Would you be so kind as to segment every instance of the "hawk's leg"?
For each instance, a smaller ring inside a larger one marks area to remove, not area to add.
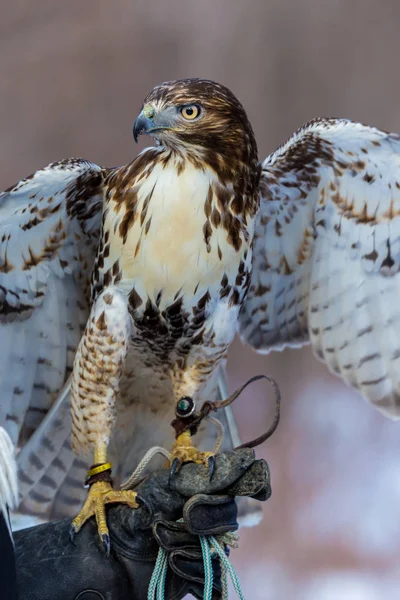
[[[84,506],[72,523],[71,535],[76,534],[90,517],[95,516],[99,536],[108,551],[110,543],[106,519],[105,505],[111,503],[126,503],[132,508],[137,508],[136,493],[128,490],[124,491],[113,490],[111,478],[111,464],[107,462],[107,448],[115,422],[120,380],[124,372],[131,331],[131,318],[128,311],[126,298],[117,290],[109,287],[96,300],[92,307],[90,316],[76,354],[71,385],[72,435],[72,446],[77,453],[86,453],[94,450],[94,464],[88,474],[89,493]]]
[[[111,503],[124,503],[133,508],[138,508],[137,496],[136,492],[129,490],[114,490],[110,480],[100,480],[94,482],[90,487],[88,495],[83,507],[79,513],[72,522],[71,533],[72,538],[77,533],[88,519],[94,516],[97,522],[98,534],[104,545],[108,556],[110,549],[110,544],[109,531],[107,526],[106,517],[105,505]],[[101,445],[95,450],[94,457],[94,465],[107,466],[107,450],[105,445]],[[102,473],[109,472],[108,469]]]
[[[192,462],[199,464],[203,464],[207,466],[209,470],[210,478],[211,480],[215,466],[215,460],[212,452],[202,452],[196,449],[192,442],[190,431],[188,429],[179,435],[178,435],[172,448],[171,465],[170,475],[173,476],[183,463]]]

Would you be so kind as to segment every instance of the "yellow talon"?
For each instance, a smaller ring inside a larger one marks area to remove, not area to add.
[[[89,491],[88,496],[82,509],[72,522],[72,527],[77,534],[87,520],[95,515],[99,536],[101,539],[109,533],[106,520],[105,505],[111,503],[124,503],[133,508],[138,508],[140,504],[136,501],[137,493],[130,490],[114,490],[109,482],[104,481],[100,481],[92,484]]]
[[[183,463],[192,462],[206,465],[210,471],[210,478],[212,477],[214,470],[215,463],[214,460],[214,456],[212,452],[202,452],[196,449],[192,442],[189,430],[187,430],[180,434],[176,439],[173,445],[171,455],[171,476],[175,473]]]

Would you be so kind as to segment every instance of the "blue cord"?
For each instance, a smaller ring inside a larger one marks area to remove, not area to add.
[[[235,590],[239,599],[240,600],[245,600],[240,584],[237,574],[221,546],[213,535],[207,538],[208,543],[212,545],[213,549],[217,552],[220,560],[221,566],[223,565],[228,573],[229,573]],[[224,571],[224,569],[221,570]]]
[[[161,568],[161,572],[159,578],[159,583],[157,591],[157,600],[164,600],[165,596],[165,589],[166,579],[168,567],[168,558],[166,552],[165,554]]]
[[[212,551],[216,552],[220,560],[223,597],[227,599],[227,573],[229,573],[235,590],[239,600],[245,600],[239,581],[238,577],[234,569],[219,542],[214,536],[199,536],[202,552],[205,577],[203,600],[212,600],[213,584]],[[168,565],[167,551],[160,547],[148,590],[147,600],[167,600],[165,597],[165,588]]]
[[[199,536],[202,552],[204,569],[205,577],[204,589],[203,600],[212,600],[213,582],[213,573],[211,557],[210,548],[208,541],[206,536]]]
[[[167,555],[166,553],[160,546],[155,565],[149,585],[147,599],[149,600],[158,600],[158,596],[156,599],[156,593],[159,597],[158,589],[165,586],[165,580],[167,569],[166,567]],[[163,600],[163,597],[160,598]]]

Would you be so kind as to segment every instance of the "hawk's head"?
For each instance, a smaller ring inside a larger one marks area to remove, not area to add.
[[[257,159],[257,147],[253,131],[243,106],[228,88],[209,80],[197,79],[185,79],[160,84],[145,98],[142,110],[134,123],[134,135],[136,142],[139,134],[149,134],[156,138],[162,145],[183,151],[195,147],[204,153],[213,152],[231,160],[238,159],[248,164]]]

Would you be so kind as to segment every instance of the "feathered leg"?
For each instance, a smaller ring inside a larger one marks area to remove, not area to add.
[[[72,433],[72,445],[75,452],[80,453],[94,450],[94,463],[88,474],[89,494],[84,506],[72,523],[71,535],[77,533],[85,522],[93,515],[96,519],[99,535],[108,553],[110,543],[106,520],[105,503],[122,502],[133,508],[138,508],[135,492],[113,490],[110,474],[112,465],[107,462],[107,449],[116,417],[115,403],[119,388],[119,382],[124,370],[131,329],[131,320],[125,299],[119,292],[113,289],[107,289],[98,298],[92,308],[90,316],[75,359],[71,387]]]

